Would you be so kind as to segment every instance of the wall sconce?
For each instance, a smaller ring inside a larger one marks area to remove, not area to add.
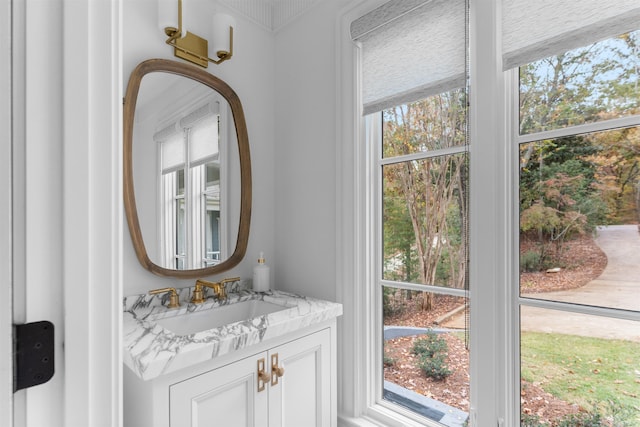
[[[187,31],[186,26],[183,22],[183,5],[187,0],[177,0],[178,5],[177,12],[177,29],[175,25],[175,10],[172,6],[173,1],[159,0],[159,22],[168,38],[165,43],[174,47],[174,55],[198,65],[207,68],[209,62],[218,64],[231,58],[233,54],[233,28],[235,24],[233,18],[228,15],[220,14],[214,14],[212,22],[212,49],[217,59],[209,58],[209,44],[206,39]]]

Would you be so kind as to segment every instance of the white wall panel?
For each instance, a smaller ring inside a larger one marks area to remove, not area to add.
[[[336,273],[336,101],[337,93],[335,39],[338,12],[346,5],[346,0],[317,3],[307,12],[278,32],[276,38],[276,112],[276,219],[277,265],[275,271],[275,278],[281,289],[335,301],[336,297],[335,277]]]

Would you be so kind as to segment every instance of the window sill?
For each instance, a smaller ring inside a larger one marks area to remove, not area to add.
[[[443,427],[439,423],[427,419],[417,420],[415,418],[404,415],[403,410],[396,407],[392,409],[379,404],[368,408],[367,414],[357,418],[353,417],[338,416],[338,426],[341,427],[431,427]]]

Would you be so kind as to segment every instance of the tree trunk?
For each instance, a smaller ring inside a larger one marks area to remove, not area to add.
[[[422,309],[424,311],[429,311],[433,309],[433,294],[429,292],[423,292]]]

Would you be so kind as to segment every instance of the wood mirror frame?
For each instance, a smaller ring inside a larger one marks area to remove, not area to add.
[[[240,99],[230,86],[223,81],[202,69],[189,65],[163,59],[150,59],[139,64],[131,74],[124,99],[123,116],[124,140],[123,149],[124,207],[133,245],[137,258],[143,267],[156,275],[186,279],[207,276],[221,273],[234,267],[243,259],[247,248],[251,215],[252,191],[250,150],[245,118]],[[217,265],[198,269],[182,270],[169,269],[158,265],[151,261],[147,253],[140,226],[136,204],[133,177],[133,133],[136,105],[142,77],[153,72],[163,72],[185,77],[199,82],[219,93],[229,104],[234,122],[238,146],[241,185],[240,214],[235,250],[227,259]]]

